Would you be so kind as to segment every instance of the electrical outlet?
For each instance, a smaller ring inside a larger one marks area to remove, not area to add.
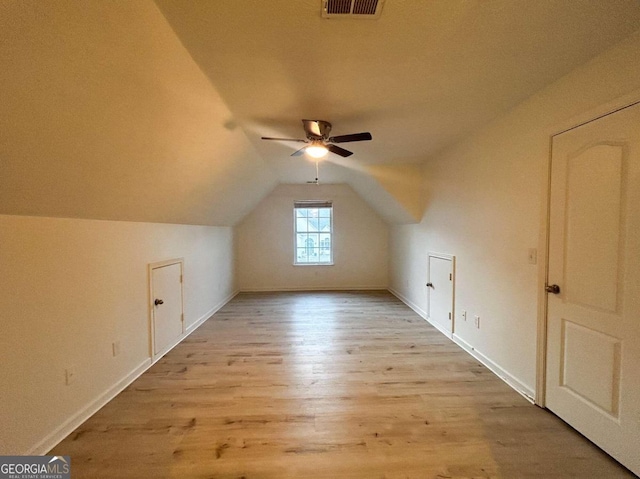
[[[467,319],[467,311],[465,310],[464,309],[461,313],[462,318],[466,323]]]
[[[75,380],[76,374],[75,369],[71,368],[67,368],[66,370],[65,368],[65,383],[67,386],[72,384]]]
[[[480,328],[480,317],[476,315],[477,316],[474,316],[475,327],[478,329]]]
[[[120,354],[120,342],[118,341],[116,341],[112,343],[112,352],[114,358]]]
[[[537,264],[537,249],[534,248],[530,248],[528,251],[528,263],[533,265]]]

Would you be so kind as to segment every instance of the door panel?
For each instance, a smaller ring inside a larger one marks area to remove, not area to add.
[[[620,339],[584,327],[579,324],[564,320],[562,324],[562,342],[561,385],[570,390],[592,405],[598,407],[616,418],[618,413],[620,365]]]
[[[182,306],[181,263],[175,263],[168,265],[152,269],[152,300],[153,314],[154,356],[163,353],[168,348],[177,342],[183,333]],[[163,303],[155,304],[157,300]]]
[[[453,259],[431,254],[428,257],[428,279],[429,285],[427,286],[428,302],[428,318],[432,322],[446,333],[451,335],[453,331]]]
[[[552,145],[548,283],[560,285],[560,294],[548,294],[546,394],[547,407],[636,473],[640,472],[640,375],[640,105],[634,105],[554,137]]]
[[[598,144],[589,147],[567,160],[567,200],[564,249],[566,253],[564,283],[566,301],[613,312],[617,312],[617,287],[619,279],[620,233],[622,181],[623,145]]]

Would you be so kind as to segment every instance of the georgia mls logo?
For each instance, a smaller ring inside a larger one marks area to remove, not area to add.
[[[52,456],[51,460],[49,460],[48,464],[54,463],[54,462],[58,461],[65,465],[67,465],[67,470],[68,468],[68,461],[62,456]]]
[[[70,456],[0,456],[0,479],[70,479]]]

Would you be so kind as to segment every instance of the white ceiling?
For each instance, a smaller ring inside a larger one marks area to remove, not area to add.
[[[333,123],[333,135],[370,131],[374,141],[341,145],[356,153],[346,162],[331,154],[328,158],[343,166],[321,165],[321,181],[358,183],[367,165],[421,162],[465,136],[640,28],[640,2],[629,0],[386,0],[380,20],[322,19],[321,0],[246,0],[242,1],[180,0],[155,0],[158,6],[197,64],[210,79],[233,115],[232,126],[241,128],[264,160],[273,168],[281,182],[304,182],[315,177],[313,165],[301,158],[288,157],[300,144],[260,141],[260,135],[304,138],[300,119],[324,119]]]
[[[346,160],[331,154],[320,166],[321,183],[348,183],[389,223],[419,222],[423,208],[420,164],[640,28],[640,0],[386,0],[380,20],[329,20],[321,18],[321,0],[146,0],[115,2],[100,0],[23,0],[0,3],[0,213],[211,225],[233,225],[242,219],[278,183],[304,183],[315,178],[315,166],[303,157],[289,157],[299,144],[260,141],[260,136],[303,137],[302,118],[332,121],[334,135],[371,131],[374,141],[343,144],[355,153]]]

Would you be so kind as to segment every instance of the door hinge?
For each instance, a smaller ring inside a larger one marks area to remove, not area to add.
[[[181,313],[181,321],[184,322],[184,315],[185,314]]]
[[[449,274],[449,280],[452,281],[452,274]]]
[[[183,281],[183,276],[181,273],[180,278],[180,283],[184,282]]]
[[[452,314],[453,313],[449,312],[449,320],[453,319],[452,318]]]

